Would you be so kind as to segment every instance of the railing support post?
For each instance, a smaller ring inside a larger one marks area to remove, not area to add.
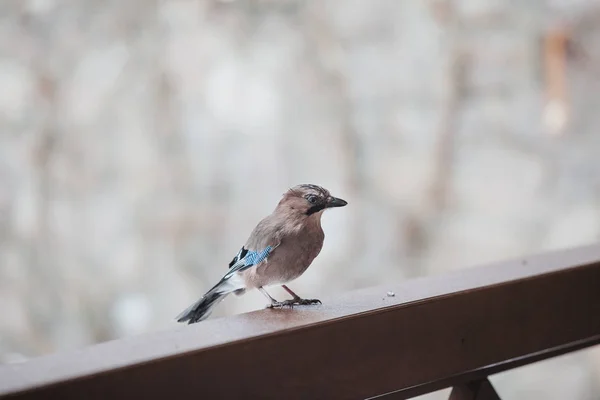
[[[449,400],[501,400],[494,388],[487,378],[484,379],[470,382],[453,387],[453,388],[450,394]]]

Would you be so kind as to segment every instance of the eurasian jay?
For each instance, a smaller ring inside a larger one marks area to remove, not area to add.
[[[325,208],[340,207],[347,205],[346,201],[332,196],[325,188],[311,184],[301,184],[290,189],[285,193],[272,213],[260,221],[254,229],[246,242],[229,264],[229,271],[206,294],[176,317],[178,322],[196,323],[205,319],[209,316],[214,306],[230,294],[242,295],[248,290],[257,289],[270,301],[268,308],[298,305],[307,305],[321,303],[319,299],[303,299],[286,286],[288,282],[293,281],[304,273],[321,251],[324,240],[324,234],[321,224],[321,218]],[[280,285],[294,298],[280,302],[276,300],[266,291],[265,287]]]

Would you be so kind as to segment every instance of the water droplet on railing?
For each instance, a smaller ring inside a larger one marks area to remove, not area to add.
[[[391,291],[388,291],[387,294],[388,297],[394,297],[395,295],[395,293]]]

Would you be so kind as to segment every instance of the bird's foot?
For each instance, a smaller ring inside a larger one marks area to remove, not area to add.
[[[303,305],[307,305],[322,304],[322,302],[318,299],[307,299],[297,298],[299,299],[294,299],[294,304]]]
[[[321,300],[315,299],[310,299],[294,298],[296,299],[292,299],[279,302],[280,301],[272,302],[271,304],[267,305],[267,308],[280,308],[288,306],[293,308],[294,305],[307,305],[322,304]]]
[[[286,300],[284,301],[280,301],[272,302],[271,304],[267,305],[267,308],[281,308],[287,306],[294,307],[292,306],[300,303],[296,303],[295,300]]]

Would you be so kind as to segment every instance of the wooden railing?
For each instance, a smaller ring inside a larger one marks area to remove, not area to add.
[[[78,351],[41,357],[22,364],[0,366],[0,395],[18,399],[123,399],[127,398],[222,399],[360,399],[370,398],[403,399],[453,386],[451,399],[497,399],[497,395],[487,379],[489,375],[600,343],[600,245],[595,245],[530,257],[357,291],[335,298],[323,298],[323,305],[279,310],[264,310],[223,318],[217,318],[167,331],[103,343]]]

